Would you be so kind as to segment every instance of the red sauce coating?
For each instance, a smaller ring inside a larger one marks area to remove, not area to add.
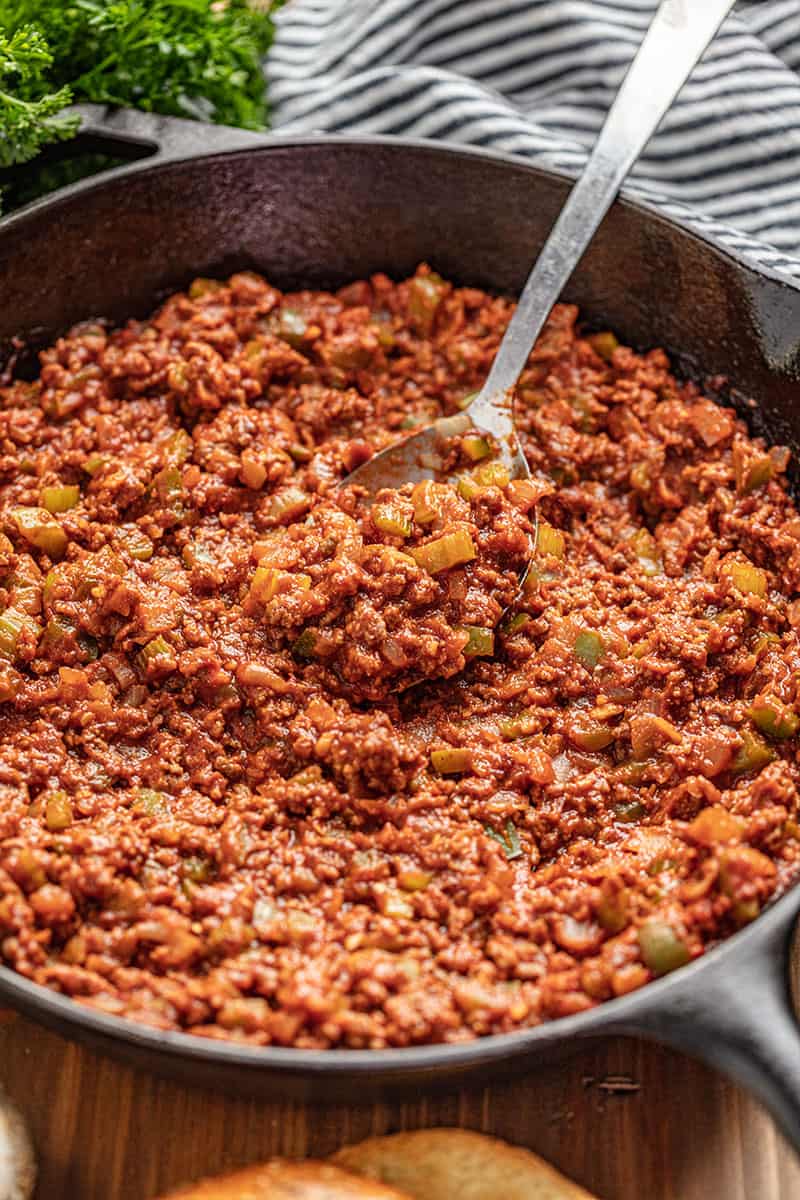
[[[797,864],[800,521],[783,477],[787,454],[752,440],[736,415],[672,376],[662,350],[639,356],[608,334],[581,336],[572,306],[555,309],[519,386],[518,416],[538,498],[539,544],[524,594],[462,671],[467,625],[490,630],[509,597],[510,567],[527,528],[526,503],[492,485],[437,521],[469,527],[484,556],[433,575],[406,553],[438,533],[415,525],[411,495],[389,498],[411,521],[411,535],[376,528],[338,485],[359,463],[413,425],[456,410],[484,379],[512,310],[511,301],[447,284],[424,268],[404,283],[377,276],[338,291],[283,295],[253,273],[197,283],[146,320],[113,331],[83,324],[42,354],[39,378],[0,389],[0,956],[18,972],[94,1008],[164,1027],[265,1045],[376,1047],[469,1039],[579,1012],[678,967],[745,923],[794,878]],[[400,693],[414,672],[436,679]]]

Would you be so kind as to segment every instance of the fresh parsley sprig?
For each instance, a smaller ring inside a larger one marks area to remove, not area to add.
[[[0,166],[4,167],[27,161],[36,155],[43,145],[72,136],[78,124],[72,119],[59,114],[70,103],[71,94],[67,86],[50,90],[46,80],[46,73],[53,60],[46,41],[36,29],[26,25],[19,28],[9,37],[0,30]]]
[[[58,114],[71,100],[133,106],[170,115],[195,117],[257,130],[267,127],[268,112],[262,60],[273,38],[272,13],[281,0],[152,0],[0,0],[0,166],[26,161],[48,143],[72,135],[76,124]]]

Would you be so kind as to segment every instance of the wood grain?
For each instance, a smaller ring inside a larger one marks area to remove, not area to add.
[[[376,1133],[450,1123],[489,1132],[534,1149],[605,1200],[795,1200],[800,1196],[800,1165],[764,1111],[740,1090],[706,1068],[670,1051],[630,1040],[599,1042],[562,1063],[550,1064],[523,1080],[391,1104],[310,1106],[281,1102],[250,1101],[188,1088],[136,1072],[84,1050],[19,1018],[0,1027],[3,1082],[30,1121],[42,1168],[36,1200],[149,1200],[179,1183],[274,1155],[327,1155],[342,1144]],[[616,1079],[629,1089],[618,1093],[608,1088]]]

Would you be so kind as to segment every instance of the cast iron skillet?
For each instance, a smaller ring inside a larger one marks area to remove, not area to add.
[[[39,202],[0,223],[0,343],[20,333],[34,343],[48,340],[79,319],[102,314],[116,320],[148,311],[166,291],[186,285],[195,276],[254,266],[282,288],[336,286],[381,269],[400,278],[425,259],[449,278],[510,294],[518,290],[567,192],[567,180],[511,157],[408,140],[320,137],[288,141],[124,112],[84,109],[86,136],[95,147],[116,140],[153,156]],[[312,1099],[366,1100],[403,1086],[450,1086],[532,1066],[597,1034],[636,1034],[674,1045],[705,1059],[747,1085],[767,1104],[794,1145],[800,1150],[800,1043],[787,980],[790,932],[800,907],[800,887],[795,887],[747,928],[687,967],[628,996],[531,1030],[467,1043],[381,1051],[319,1051],[248,1047],[159,1031],[92,1011],[0,967],[0,998],[47,1025],[137,1065],[205,1085]],[[744,395],[758,397],[748,416],[759,430],[796,450],[800,441],[799,373],[800,286],[784,278],[754,269],[719,247],[641,205],[620,201],[609,214],[567,292],[589,318],[615,329],[636,347],[665,346],[696,376],[728,374]]]

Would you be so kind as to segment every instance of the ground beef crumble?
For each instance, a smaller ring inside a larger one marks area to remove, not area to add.
[[[283,294],[253,273],[196,282],[144,322],[82,324],[42,353],[39,377],[0,388],[0,956],[15,971],[105,1012],[209,1037],[308,1047],[377,1047],[476,1038],[581,1011],[678,967],[753,918],[797,873],[800,694],[800,519],[786,487],[787,453],[752,440],[737,415],[673,376],[662,350],[637,355],[606,332],[583,336],[574,307],[556,307],[519,383],[517,416],[533,479],[521,493],[477,463],[459,490],[391,493],[364,510],[344,477],[403,432],[460,409],[485,378],[514,305],[472,288],[453,287],[425,267],[399,285],[380,275],[331,293]],[[476,551],[431,571],[430,545],[456,530]],[[536,504],[536,553],[522,593],[515,601],[517,556],[526,551]]]

